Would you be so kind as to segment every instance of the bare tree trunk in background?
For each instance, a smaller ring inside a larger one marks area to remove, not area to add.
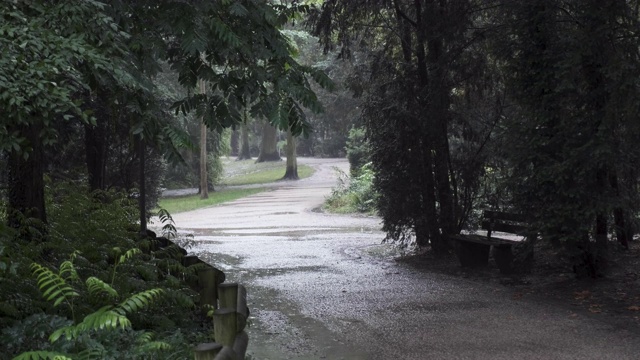
[[[201,123],[200,144],[200,189],[199,191],[200,195],[200,199],[206,199],[210,196],[208,196],[207,161],[207,128],[204,122],[203,118]],[[201,94],[205,94],[206,90],[204,80],[199,80],[199,90]]]
[[[278,152],[277,145],[277,129],[267,122],[263,126],[263,134],[260,153],[256,163],[271,161],[280,161],[281,158]]]
[[[291,129],[287,130],[287,143],[286,162],[287,162],[285,175],[284,175],[283,179],[294,180],[298,180],[299,178],[297,168],[297,162],[296,143],[295,139],[292,134]]]
[[[239,156],[240,140],[240,134],[238,130],[239,129],[233,129],[231,134],[230,141],[230,155],[233,156]]]
[[[140,236],[145,237],[147,234],[147,224],[146,201],[145,171],[145,141],[141,135],[138,142],[139,169],[139,198],[140,228]]]
[[[238,155],[237,160],[244,160],[251,159],[251,156],[249,142],[249,133],[248,126],[246,123],[241,125],[241,130],[240,149]]]
[[[33,124],[29,126],[22,126],[17,129],[27,140],[32,148],[31,152],[26,156],[22,152],[18,152],[12,149],[8,154],[8,207],[7,222],[10,227],[18,228],[21,224],[20,217],[17,213],[22,213],[25,217],[38,219],[43,223],[47,222],[44,193],[44,158],[42,146],[39,136],[42,126]]]

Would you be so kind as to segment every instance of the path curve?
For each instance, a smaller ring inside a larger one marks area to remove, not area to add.
[[[636,359],[640,353],[640,338],[636,330],[617,327],[598,318],[518,295],[512,288],[439,274],[427,273],[394,261],[394,248],[381,244],[380,220],[376,218],[333,215],[315,212],[336,182],[335,167],[345,170],[349,166],[344,159],[311,159],[310,164],[318,169],[312,177],[295,182],[280,183],[277,188],[218,206],[173,215],[179,230],[193,232],[197,245],[192,251],[208,262],[225,270],[228,281],[246,284],[252,314],[249,351],[253,359],[589,359]]]

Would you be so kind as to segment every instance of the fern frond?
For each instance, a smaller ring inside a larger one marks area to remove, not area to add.
[[[74,356],[77,360],[97,360],[104,359],[105,355],[105,353],[103,349],[97,348],[89,348],[91,349],[86,349]]]
[[[118,297],[118,294],[116,290],[108,284],[101,280],[95,277],[89,277],[86,281],[86,285],[90,295],[95,296],[100,294],[104,294],[111,299],[114,299]]]
[[[156,288],[137,293],[131,296],[118,305],[114,310],[121,314],[132,313],[140,310],[147,307],[154,301],[163,294],[164,291],[162,289]]]
[[[13,358],[13,360],[38,360],[42,359],[63,360],[73,360],[66,356],[59,353],[48,351],[30,351],[21,354]]]
[[[125,315],[120,312],[113,309],[113,306],[108,305],[86,316],[81,323],[61,328],[55,331],[49,338],[52,343],[58,340],[63,334],[67,340],[72,340],[85,333],[90,331],[108,329],[114,329],[118,328],[125,329],[131,327],[131,322]]]
[[[119,258],[119,260],[117,264],[119,265],[123,263],[127,260],[132,258],[134,256],[141,253],[141,250],[138,248],[132,248],[127,251],[122,255]]]
[[[137,350],[137,352],[145,354],[154,351],[163,351],[171,349],[171,345],[165,342],[159,341],[150,341],[152,342],[145,343],[139,346]]]
[[[196,306],[191,296],[181,291],[167,291],[165,295],[167,301],[182,308],[192,308]]]
[[[54,307],[59,305],[61,302],[70,300],[70,298],[80,296],[70,285],[66,283],[65,279],[51,270],[36,263],[34,263],[30,266],[32,271],[36,276],[39,289],[43,292],[43,297],[48,301],[54,301]]]
[[[78,253],[74,252],[71,257],[71,260],[64,261],[60,266],[59,272],[59,276],[62,278],[73,281],[78,281],[79,279],[77,272],[73,263],[77,254]]]

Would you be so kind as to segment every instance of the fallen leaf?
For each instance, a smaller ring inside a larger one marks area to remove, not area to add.
[[[594,313],[601,313],[602,311],[600,307],[602,305],[597,304],[593,304],[588,308],[589,312]]]
[[[574,298],[577,300],[581,300],[589,298],[591,295],[590,291],[586,290],[584,291],[578,292],[574,292]]]

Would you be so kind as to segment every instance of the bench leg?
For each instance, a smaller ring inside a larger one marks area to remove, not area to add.
[[[502,274],[511,274],[513,271],[513,261],[514,257],[512,251],[512,245],[508,244],[502,244],[500,245],[494,245],[492,249],[492,255],[499,269]]]
[[[485,244],[481,244],[473,242],[462,241],[458,241],[457,250],[457,254],[462,267],[473,268],[482,267],[486,267],[488,264],[490,246]]]

